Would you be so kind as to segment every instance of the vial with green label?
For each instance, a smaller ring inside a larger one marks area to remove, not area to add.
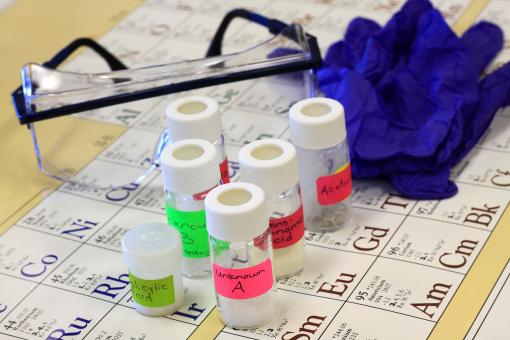
[[[206,96],[193,95],[181,98],[170,103],[166,110],[166,125],[169,143],[172,143],[184,139],[197,138],[209,141],[215,146],[219,156],[219,166],[222,180],[222,184],[230,182],[228,160],[224,140],[220,115],[220,110],[218,102],[211,98]]]
[[[273,320],[277,313],[277,306],[275,277],[273,271],[273,265],[271,235],[269,228],[269,217],[264,191],[254,184],[238,182],[222,185],[212,190],[205,199],[207,226],[209,233],[213,274],[218,309],[222,320],[227,326],[234,328],[256,328],[268,323]]]
[[[164,185],[164,195],[168,224],[179,231],[182,239],[183,257],[182,271],[184,275],[190,278],[205,278],[211,276],[210,256],[206,223],[204,201],[206,194],[220,183],[220,171],[218,167],[218,157],[216,149],[210,142],[198,139],[186,139],[167,145],[161,155],[161,167]]]
[[[143,314],[151,316],[164,316],[174,313],[183,303],[184,289],[180,264],[182,256],[181,241],[179,233],[162,223],[148,223],[136,227],[126,233],[122,239],[122,258],[128,269],[133,303],[137,311]]]

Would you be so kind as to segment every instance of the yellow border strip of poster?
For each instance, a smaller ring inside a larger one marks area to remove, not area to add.
[[[460,35],[464,32],[473,24],[490,1],[491,0],[471,0],[470,4],[469,4],[462,15],[452,26],[453,31],[459,35]]]
[[[510,249],[507,244],[510,239],[510,204],[496,226],[471,268],[430,335],[428,340],[462,339],[466,336],[478,313],[510,257]],[[472,0],[462,16],[453,26],[454,31],[459,35],[466,31],[476,20],[491,0]]]
[[[510,248],[508,244],[510,240],[510,201],[506,209],[465,278],[436,325],[429,337],[428,340],[462,339],[465,337],[476,318],[479,311],[482,307],[510,257]]]
[[[20,126],[16,118],[9,94],[20,85],[20,68],[27,61],[42,62],[47,60],[62,48],[78,37],[85,36],[96,38],[102,36],[143,2],[139,0],[112,0],[108,1],[96,0],[67,1],[53,0],[37,1],[16,0],[0,12],[0,45],[2,49],[2,57],[0,65],[0,73],[2,77],[0,84],[0,127],[2,166],[0,172],[0,235],[61,183],[43,175],[38,169],[29,130],[24,126]],[[83,141],[80,153],[65,150],[63,157],[68,157],[75,169],[79,169],[101,150],[92,144],[97,138],[106,134],[114,137],[125,131],[123,127],[83,120],[80,124],[84,133],[72,137]],[[66,134],[57,132],[67,132],[71,119],[57,119],[52,121],[52,137]]]

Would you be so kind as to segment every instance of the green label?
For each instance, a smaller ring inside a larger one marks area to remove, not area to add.
[[[173,276],[171,275],[165,278],[156,280],[146,280],[138,278],[130,273],[129,272],[129,277],[131,285],[132,299],[140,305],[148,307],[160,307],[170,305],[175,302],[174,287]]]
[[[205,210],[197,211],[182,211],[174,209],[167,204],[166,207],[168,223],[179,231],[182,239],[183,251],[185,257],[190,258],[201,258],[208,257],[210,254],[209,250],[208,233],[206,227],[206,223]]]

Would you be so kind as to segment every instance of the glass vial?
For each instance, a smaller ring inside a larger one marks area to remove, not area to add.
[[[222,131],[222,126],[220,116],[219,104],[214,99],[204,96],[189,96],[174,101],[169,104],[166,110],[166,126],[170,143],[185,139],[201,139],[209,141],[216,147],[219,159],[219,164],[222,183],[229,183],[229,168],[227,154],[225,148],[224,137]]]
[[[206,225],[204,202],[205,194],[220,183],[220,174],[217,164],[217,154],[216,149],[209,141],[194,139],[186,139],[167,145],[161,154],[161,167],[164,185],[164,194],[167,216],[169,225],[178,230],[181,236],[184,257],[182,267],[184,275],[191,278],[201,278],[210,277],[211,273],[209,251],[208,235]]]
[[[276,288],[273,270],[271,235],[268,226],[268,211],[263,190],[256,185],[238,182],[222,185],[212,190],[207,196],[205,200],[207,227],[209,234],[213,274],[217,303],[221,319],[229,327],[246,329],[259,327],[270,322],[277,314]]]
[[[309,98],[298,102],[292,106],[289,112],[289,124],[291,141],[296,147],[298,160],[306,229],[313,232],[331,232],[339,229],[349,221],[351,216],[348,198],[352,190],[352,182],[349,158],[349,151],[346,136],[345,119],[343,106],[337,101],[327,98]]]
[[[122,238],[122,258],[128,269],[133,303],[137,311],[143,314],[151,316],[165,316],[173,313],[183,305],[184,290],[180,264],[182,256],[181,241],[178,232],[161,223],[151,223],[140,225],[129,231]]]
[[[266,200],[270,214],[269,225],[272,237],[274,268],[277,279],[288,277],[300,272],[304,267],[304,228],[303,209],[301,200],[297,159],[295,147],[288,142],[276,139],[263,139],[244,146],[239,152],[240,176],[242,181],[254,184],[262,188],[266,195]]]

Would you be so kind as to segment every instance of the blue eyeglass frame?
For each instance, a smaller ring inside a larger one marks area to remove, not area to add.
[[[100,98],[77,104],[73,104],[41,111],[36,114],[28,114],[25,105],[25,98],[22,85],[11,94],[12,101],[20,124],[28,124],[43,120],[123,103],[134,101],[221,84],[297,71],[315,70],[321,66],[322,62],[321,54],[316,38],[312,35],[305,33],[310,52],[310,58],[306,60],[295,61],[282,65],[271,66],[229,74],[225,76],[205,78],[143,90],[132,93],[121,94],[104,98]],[[223,38],[230,23],[236,18],[241,18],[260,25],[266,27],[271,34],[277,35],[290,25],[276,19],[271,19],[259,14],[243,9],[234,9],[226,14],[215,33],[205,57],[211,57],[221,55]],[[87,47],[91,49],[104,59],[112,71],[129,69],[122,62],[98,43],[88,38],[78,38],[65,47],[42,66],[55,69],[80,47]],[[295,37],[289,36],[293,41]]]

